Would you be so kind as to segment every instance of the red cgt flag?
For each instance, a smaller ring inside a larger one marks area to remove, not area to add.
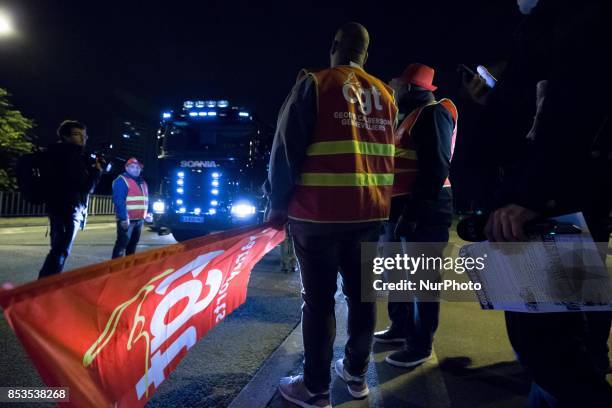
[[[284,231],[265,225],[232,230],[82,268],[35,282],[7,291],[0,292],[0,304],[6,317],[46,384],[51,387],[69,387],[71,406],[123,406],[128,407],[143,406],[191,347],[213,327],[244,302],[251,269],[262,257],[284,239]]]

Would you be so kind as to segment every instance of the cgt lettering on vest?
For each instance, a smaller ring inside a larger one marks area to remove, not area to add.
[[[226,296],[231,283],[242,271],[244,260],[248,257],[250,249],[256,244],[257,236],[251,236],[248,243],[244,245],[236,259],[228,277],[222,282],[222,272],[217,269],[209,270],[205,283],[209,288],[208,294],[202,299],[198,300],[203,291],[202,281],[196,278],[210,261],[225,251],[216,251],[200,256],[194,261],[170,275],[154,290],[157,295],[165,295],[155,310],[150,326],[151,343],[150,348],[150,366],[136,385],[136,391],[139,400],[148,392],[148,388],[152,383],[157,389],[165,379],[164,369],[174,360],[181,350],[189,350],[197,341],[197,332],[194,326],[183,327],[194,315],[203,311],[214,303],[213,311],[216,324],[226,317],[226,304],[224,300]],[[184,299],[188,297],[188,303],[181,312],[171,322],[166,322],[168,311]],[[193,278],[177,286],[166,294],[168,287],[175,281],[188,273],[192,274]],[[180,329],[182,333],[162,353],[160,350],[162,345]]]
[[[370,89],[364,89],[354,73],[350,73],[347,78],[342,88],[343,95],[346,101],[352,104],[358,104],[358,108],[363,115],[368,115],[372,113],[373,107],[379,111],[383,111],[383,106],[381,102],[381,98],[382,92],[376,88],[373,84]]]

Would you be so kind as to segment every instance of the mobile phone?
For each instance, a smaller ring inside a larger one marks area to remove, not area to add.
[[[487,68],[481,65],[478,65],[477,70],[478,74],[484,79],[486,83],[490,88],[494,88],[497,81],[497,80],[487,69]]]
[[[464,64],[459,64],[457,68],[457,71],[462,74],[467,75],[471,77],[474,77],[476,74],[476,72],[474,71],[466,65]]]

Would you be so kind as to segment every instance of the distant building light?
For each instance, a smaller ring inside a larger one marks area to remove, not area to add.
[[[164,112],[162,116],[164,119],[168,119],[172,117],[172,114],[169,112]]]
[[[217,114],[217,112],[215,111],[208,111],[208,116],[216,116]]]
[[[178,177],[182,177],[181,178],[185,176],[185,173],[182,171],[181,171],[177,173]]]
[[[198,108],[203,108],[205,106],[204,101],[196,101],[195,103],[195,107]]]
[[[218,189],[212,189],[211,192],[213,195],[218,195],[219,191]]]
[[[194,213],[195,215],[199,215],[201,212],[201,208],[194,208]]]
[[[199,115],[198,114],[197,112],[189,112],[189,116],[191,117],[195,117]]]
[[[181,205],[183,204],[183,200],[181,199],[177,199],[176,202],[177,205]]]
[[[193,101],[185,101],[184,104],[183,103],[184,108],[188,109],[193,108],[194,105]]]
[[[113,144],[110,144],[109,147],[111,150],[113,148]]]
[[[207,102],[206,100],[206,107],[213,108],[217,106],[216,101],[212,100],[208,100]]]
[[[220,177],[220,173],[216,172],[213,172],[212,175],[213,178],[218,178]]]
[[[216,214],[217,210],[213,208],[210,208],[208,212],[211,216],[212,215]]]
[[[208,113],[202,111],[197,114],[200,116],[206,116],[207,114]]]
[[[121,136],[123,136],[123,138],[129,139],[130,137],[130,135],[129,134],[125,134],[125,133]]]
[[[249,117],[249,113],[247,112],[239,112],[239,116],[242,117]]]
[[[218,205],[218,201],[216,200],[212,200],[210,203],[211,206],[216,206]]]
[[[217,101],[217,106],[221,108],[224,108],[229,106],[229,101],[225,100],[221,100]]]

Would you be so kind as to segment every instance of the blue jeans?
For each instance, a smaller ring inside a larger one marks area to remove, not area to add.
[[[141,230],[145,220],[131,220],[127,229],[122,227],[120,221],[117,221],[117,238],[113,249],[112,256],[113,260],[115,258],[133,254],[135,251],[141,235]]]
[[[388,312],[392,330],[406,335],[406,349],[417,354],[429,355],[432,349],[433,341],[439,322],[440,301],[420,301],[416,299],[409,302],[395,302],[391,300],[388,303]],[[435,242],[444,243],[449,241],[449,226],[445,225],[420,226],[408,237],[402,237],[402,241],[419,242]],[[394,242],[393,234],[396,224],[390,222],[385,225],[385,233],[380,242]],[[427,256],[441,256],[441,253],[432,253]]]
[[[51,248],[39,273],[39,279],[59,273],[63,270],[66,261],[71,251],[73,243],[76,237],[78,230],[82,224],[82,220],[77,218],[51,215],[49,215],[50,227],[50,242]]]

